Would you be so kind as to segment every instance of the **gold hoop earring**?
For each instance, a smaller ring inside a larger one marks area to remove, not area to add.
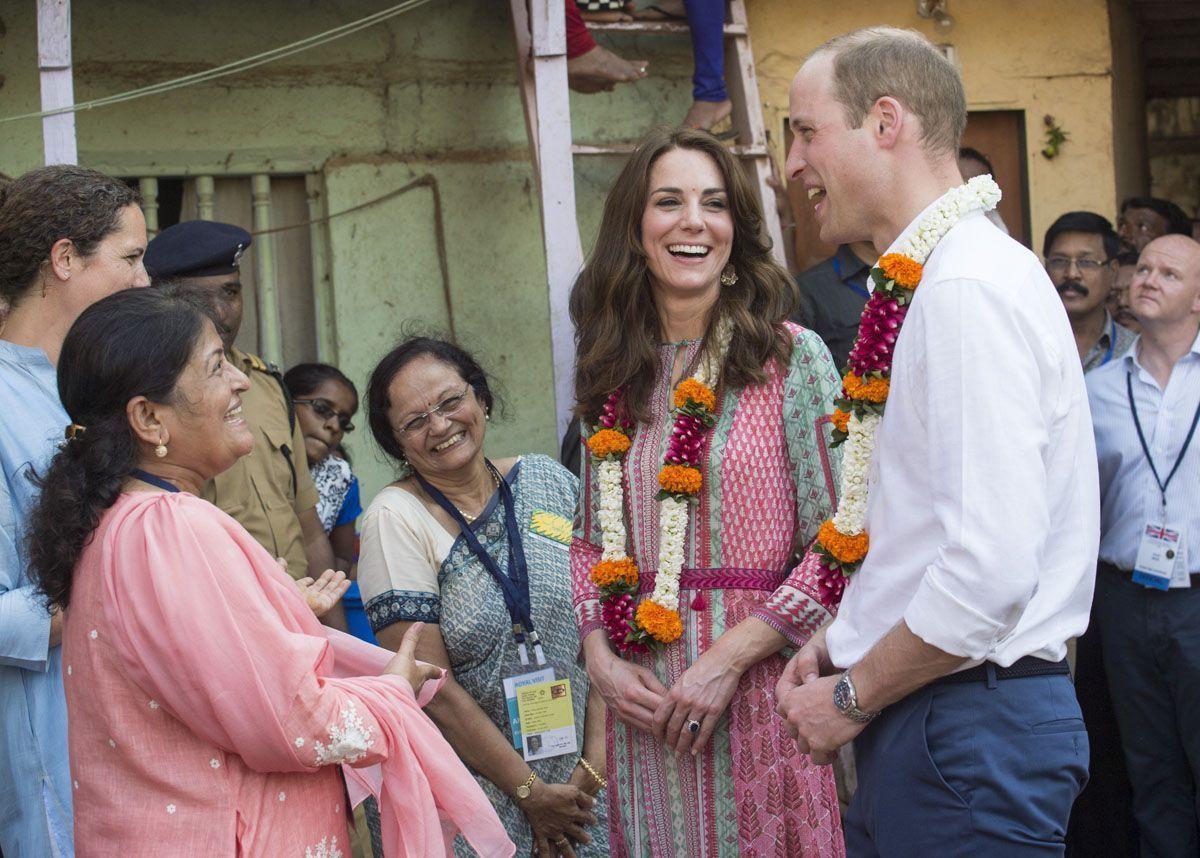
[[[155,448],[155,455],[159,458],[165,458],[168,454],[168,449],[165,443],[160,442]]]
[[[720,276],[720,281],[721,285],[726,287],[735,285],[738,281],[738,275],[731,265],[725,269]]]

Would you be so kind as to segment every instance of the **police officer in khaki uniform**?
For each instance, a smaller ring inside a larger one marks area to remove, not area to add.
[[[235,519],[274,556],[286,559],[288,572],[297,580],[310,575],[314,578],[334,566],[334,556],[316,511],[318,496],[309,474],[303,439],[278,368],[233,346],[244,313],[238,261],[252,239],[247,231],[234,225],[198,220],[173,225],[156,236],[146,248],[146,268],[158,280],[170,280],[173,287],[203,296],[208,302],[230,360],[248,377],[250,386],[242,395],[244,416],[256,435],[252,452],[207,484],[203,496]],[[340,605],[322,618],[327,624],[345,628]]]

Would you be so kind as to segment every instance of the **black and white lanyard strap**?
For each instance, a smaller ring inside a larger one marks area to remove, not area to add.
[[[547,664],[543,648],[532,621],[528,569],[516,516],[515,501],[510,487],[490,461],[485,460],[487,467],[496,479],[503,509],[508,546],[507,570],[502,572],[496,561],[482,544],[464,517],[442,492],[427,482],[419,473],[414,474],[425,492],[459,525],[462,537],[471,551],[495,580],[500,588],[513,625],[513,632],[522,666],[530,665],[526,641],[533,646],[536,661],[539,666]]]
[[[1166,494],[1168,486],[1178,470],[1190,445],[1200,420],[1200,404],[1198,404],[1189,429],[1174,463],[1165,480],[1161,478],[1151,455],[1139,417],[1133,393],[1132,382],[1132,372],[1127,370],[1127,396],[1141,448],[1160,491],[1163,511],[1166,511]]]

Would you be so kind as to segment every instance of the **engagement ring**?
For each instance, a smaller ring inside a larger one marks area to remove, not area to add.
[[[701,725],[700,721],[692,719],[687,722],[687,728],[690,733],[694,734],[699,732]]]

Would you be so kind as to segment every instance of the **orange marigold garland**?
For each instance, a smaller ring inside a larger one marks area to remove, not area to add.
[[[602,560],[593,567],[590,574],[592,581],[602,589],[616,587],[635,587],[639,579],[639,573],[635,562],[629,558]]]
[[[667,494],[674,495],[695,495],[699,493],[702,482],[702,475],[699,469],[688,465],[679,465],[667,464],[660,470],[658,478],[662,491]]]
[[[599,459],[605,459],[611,456],[621,457],[630,449],[631,439],[624,433],[616,429],[604,428],[594,433],[587,441],[587,445],[593,456]]]
[[[639,604],[636,611],[636,620],[641,629],[660,643],[671,643],[682,635],[682,622],[678,611],[666,608],[647,598]]]

